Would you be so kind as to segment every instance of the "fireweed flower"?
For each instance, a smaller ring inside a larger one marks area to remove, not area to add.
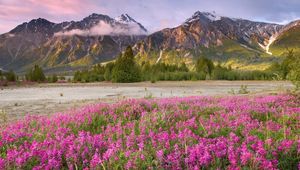
[[[280,144],[278,148],[278,151],[286,152],[285,153],[289,151],[292,146],[294,142],[295,141],[289,140],[283,140]]]
[[[300,138],[297,142],[297,151],[299,155],[300,152]],[[299,161],[299,163],[300,163],[300,162]]]
[[[0,159],[0,169],[4,169],[5,165],[5,160],[1,158]]]
[[[249,151],[246,144],[244,142],[241,147],[241,156],[240,154],[241,163],[242,165],[246,165],[250,160],[252,156],[251,152]]]
[[[98,153],[95,153],[93,156],[91,162],[90,160],[90,164],[91,168],[95,168],[102,163],[102,161]]]
[[[275,96],[259,96],[205,97],[191,97],[179,98],[127,100],[112,104],[102,104],[90,105],[77,110],[72,110],[65,113],[57,113],[50,117],[38,116],[29,116],[22,120],[7,125],[0,130],[0,169],[100,169],[116,169],[120,168],[127,169],[211,169],[241,169],[245,168],[264,169],[295,169],[300,168],[299,158],[300,144],[298,130],[300,118],[300,101],[293,95],[277,95]],[[290,158],[295,158],[292,162]]]

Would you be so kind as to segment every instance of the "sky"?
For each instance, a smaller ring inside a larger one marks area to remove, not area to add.
[[[151,32],[157,31],[163,28],[176,26],[182,23],[188,18],[192,16],[194,12],[198,11],[209,12],[215,11],[219,15],[252,20],[285,24],[293,20],[300,19],[300,0],[0,0],[0,34],[7,32],[23,22],[27,22],[36,18],[44,18],[52,22],[58,23],[64,21],[77,21],[93,13],[104,14],[108,15],[114,18],[124,13],[128,14],[147,28]]]

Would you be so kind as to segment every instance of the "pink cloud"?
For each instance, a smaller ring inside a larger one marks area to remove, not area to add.
[[[90,6],[89,3],[85,3],[84,1],[76,0],[27,0],[30,2],[31,6],[42,8],[43,8],[53,14],[61,14],[76,15],[81,10],[83,10]]]
[[[14,26],[32,19],[41,17],[49,20],[54,22],[58,22],[81,19],[85,17],[93,12],[100,13],[104,13],[102,14],[108,13],[107,9],[98,4],[102,3],[98,1],[88,0],[82,1],[84,0],[0,0],[0,34],[7,31],[11,30]]]
[[[0,13],[0,19],[6,20],[10,20],[15,18],[13,17],[19,16],[23,14],[32,14],[32,10],[28,9],[29,8],[24,8],[20,6],[8,5],[6,5],[0,4],[0,9],[2,9]]]
[[[0,4],[0,19],[5,20],[12,20],[10,19],[16,20],[25,18],[40,17],[45,17],[51,19],[56,19],[60,17],[73,17],[80,16],[84,13],[92,11],[98,11],[105,12],[106,10],[100,6],[94,5],[95,1],[89,0],[85,1],[79,0],[13,0],[7,1],[9,0],[3,0]]]

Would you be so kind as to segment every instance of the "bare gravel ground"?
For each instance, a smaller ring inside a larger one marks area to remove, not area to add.
[[[151,98],[192,96],[207,95],[221,96],[226,95],[233,95],[229,92],[235,91],[236,93],[240,89],[241,85],[247,85],[250,94],[259,94],[280,93],[293,88],[293,86],[290,82],[282,81],[197,81],[195,82],[191,81],[185,82],[182,81],[178,82],[161,82],[153,83],[147,82],[123,84],[101,83],[97,83],[73,84],[69,83],[63,84],[40,84],[28,86],[16,87],[5,87],[0,90],[0,124],[5,118],[7,122],[22,118],[27,114],[31,114],[48,115],[56,112],[60,112],[77,108],[84,105],[102,102],[107,102],[109,103],[130,98]]]

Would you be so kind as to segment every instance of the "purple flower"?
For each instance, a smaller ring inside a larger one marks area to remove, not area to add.
[[[157,158],[160,160],[164,159],[163,158],[164,153],[163,150],[158,150],[156,153]]]
[[[292,146],[294,142],[295,141],[289,140],[283,140],[280,144],[278,148],[278,151],[282,151],[286,153],[286,152],[290,152],[289,151]]]
[[[100,157],[97,153],[95,153],[92,158],[92,159],[90,163],[91,168],[95,168],[102,163],[102,161]]]
[[[243,165],[247,165],[248,161],[250,160],[252,156],[251,152],[248,151],[247,146],[244,142],[242,145],[241,151],[241,155],[240,157],[242,166]]]
[[[0,169],[5,169],[5,160],[0,157]]]

